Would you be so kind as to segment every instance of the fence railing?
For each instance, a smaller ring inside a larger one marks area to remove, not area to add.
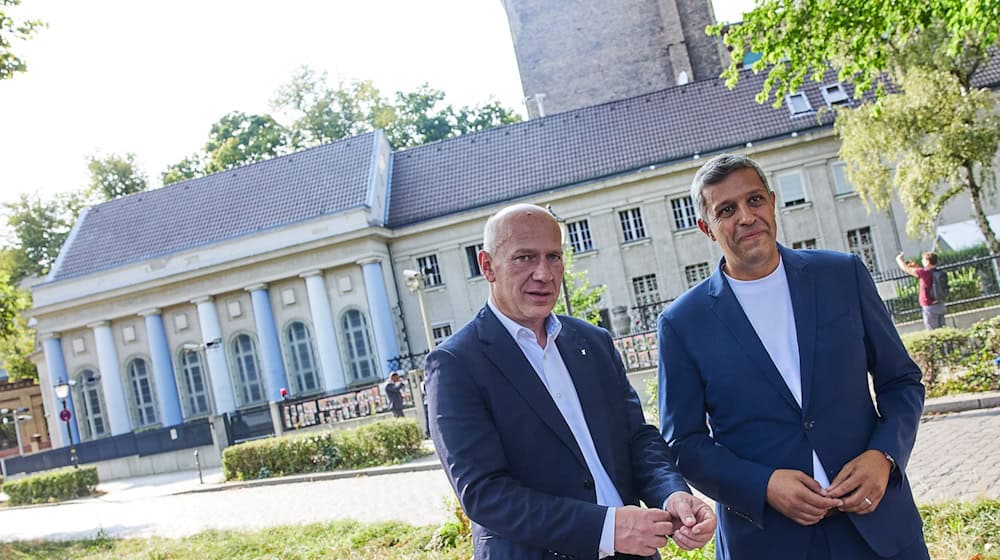
[[[283,430],[293,430],[323,424],[331,425],[363,417],[373,416],[390,410],[390,405],[384,387],[386,382],[383,380],[377,384],[348,390],[336,394],[290,400],[280,403],[279,408]],[[412,380],[405,376],[400,379],[405,383],[402,392],[404,410],[414,407]]]
[[[1000,302],[1000,264],[997,257],[986,256],[941,266],[937,269],[948,274],[949,295],[945,303],[948,313],[968,310],[995,304]],[[880,275],[879,290],[894,321],[898,323],[919,320],[921,316],[921,310],[918,299],[919,295],[918,280],[904,272],[897,271],[882,271]]]
[[[640,332],[651,331],[656,329],[656,322],[659,315],[675,298],[647,303],[632,307],[632,332]]]

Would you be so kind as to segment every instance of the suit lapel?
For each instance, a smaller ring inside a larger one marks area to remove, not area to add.
[[[617,486],[615,478],[611,436],[609,428],[608,408],[605,391],[600,378],[598,369],[593,362],[598,357],[579,335],[571,324],[563,321],[563,328],[558,337],[556,343],[564,363],[573,381],[581,408],[593,443],[605,470]]]
[[[709,292],[714,298],[713,311],[718,319],[731,333],[752,364],[775,388],[785,401],[797,411],[801,409],[781,376],[745,314],[736,297],[725,278],[720,264],[711,278],[709,284]]]
[[[816,323],[817,303],[814,279],[806,273],[806,265],[801,256],[778,245],[784,263],[789,287],[796,327],[800,361],[800,371],[802,390],[802,411],[808,411],[809,407],[813,377],[816,336]]]
[[[573,453],[581,464],[586,467],[586,463],[570,429],[552,399],[547,389],[534,369],[514,340],[488,307],[483,307],[477,318],[477,330],[485,355],[489,359],[542,420]]]

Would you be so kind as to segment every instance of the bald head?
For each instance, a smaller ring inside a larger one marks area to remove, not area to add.
[[[516,223],[533,222],[550,222],[555,229],[559,229],[558,223],[550,213],[537,205],[527,204],[516,204],[504,208],[489,218],[484,227],[484,236],[483,249],[488,253],[493,254],[510,238]]]

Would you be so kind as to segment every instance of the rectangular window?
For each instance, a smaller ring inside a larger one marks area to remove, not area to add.
[[[790,111],[793,116],[812,112],[811,106],[805,94],[801,92],[797,92],[788,95],[786,98],[787,105]]]
[[[440,324],[432,327],[432,334],[435,345],[439,345],[452,335],[452,328],[450,324]]]
[[[440,270],[436,254],[426,256],[417,258],[417,263],[418,271],[423,275],[425,286],[437,286],[443,284]]]
[[[644,238],[646,237],[640,208],[633,208],[628,210],[620,211],[619,214],[623,237],[623,242],[628,242]]]
[[[850,252],[858,256],[869,270],[872,274],[877,271],[877,263],[875,249],[870,229],[870,226],[847,231],[848,245]]]
[[[848,180],[846,176],[846,165],[843,161],[832,163],[831,168],[834,180],[835,188],[835,194],[840,195],[854,192],[854,188]]]
[[[482,276],[482,273],[479,267],[478,260],[478,254],[483,248],[483,244],[476,244],[474,245],[466,246],[465,250],[467,261],[468,276],[471,278]]]
[[[800,171],[794,171],[777,175],[777,181],[782,203],[785,207],[806,203],[806,199],[802,175]]]
[[[711,273],[708,262],[704,262],[693,265],[685,266],[685,276],[688,288],[692,287],[702,280],[708,277]]]
[[[567,228],[570,244],[574,253],[580,253],[593,250],[593,245],[588,220],[584,219],[577,221],[568,223]]]
[[[671,199],[671,205],[673,214],[674,226],[675,231],[679,231],[693,228],[697,226],[697,220],[692,199],[689,195],[681,198]]]
[[[660,301],[657,282],[655,274],[632,278],[633,289],[637,306],[652,304]]]
[[[808,239],[806,240],[798,241],[793,243],[792,246],[793,249],[817,249],[816,239]]]
[[[849,99],[844,89],[840,83],[835,83],[831,84],[826,84],[821,87],[821,92],[828,106],[830,106],[849,103]]]

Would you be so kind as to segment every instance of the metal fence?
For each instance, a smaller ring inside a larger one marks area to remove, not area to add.
[[[655,330],[657,319],[660,314],[675,298],[644,304],[632,307],[632,332],[642,332]]]
[[[208,419],[199,419],[181,425],[129,433],[82,442],[72,447],[61,447],[24,456],[7,458],[5,461],[7,474],[35,472],[73,465],[73,459],[71,451],[76,453],[76,463],[83,464],[131,456],[144,456],[213,444],[211,430]]]
[[[1000,267],[998,257],[986,256],[941,266],[937,269],[948,273],[949,294],[946,303],[946,309],[950,313],[989,306],[1000,302]],[[919,294],[918,279],[901,271],[884,271],[877,276],[880,293],[894,321],[898,323],[919,320],[922,316],[918,298]]]
[[[222,415],[224,422],[227,438],[230,445],[274,435],[274,427],[269,404],[236,410]]]
[[[280,403],[279,408],[283,430],[293,430],[323,424],[332,425],[358,418],[371,416],[390,411],[390,405],[384,389],[385,380],[377,384],[353,389],[335,394],[291,400]],[[402,391],[404,409],[415,407],[412,380],[403,375],[404,387]]]

